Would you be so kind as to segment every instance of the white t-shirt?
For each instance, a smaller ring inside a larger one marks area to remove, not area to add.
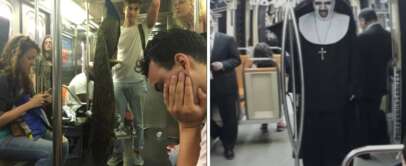
[[[76,95],[81,94],[86,94],[87,90],[86,86],[87,82],[87,78],[85,74],[86,73],[80,73],[73,78],[68,86],[71,92]],[[72,95],[70,93],[68,94],[67,105],[80,105],[80,103],[74,99]],[[93,81],[89,81],[88,88],[89,92],[89,99],[93,99],[93,93],[94,83]]]
[[[199,158],[197,163],[196,166],[206,166],[207,164],[207,123],[205,123],[204,126],[201,131],[201,135],[200,150]]]
[[[120,63],[114,66],[112,70],[113,78],[113,82],[136,82],[141,81],[145,78],[142,74],[135,72],[134,68],[137,62],[143,55],[143,51],[141,42],[142,42],[138,28],[138,23],[130,27],[121,27],[121,32],[118,44],[117,59]],[[145,24],[141,24],[144,30],[145,39],[146,41],[150,30]]]

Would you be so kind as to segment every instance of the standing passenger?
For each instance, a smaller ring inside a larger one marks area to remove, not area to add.
[[[234,158],[234,148],[237,139],[238,125],[237,113],[239,101],[238,102],[239,97],[238,92],[237,81],[235,69],[241,62],[235,39],[222,33],[212,33],[210,37],[211,47],[210,68],[214,78],[211,81],[211,109],[218,106],[223,126],[224,127],[220,127],[213,121],[211,121],[212,128],[214,136],[218,134],[223,144],[225,158],[230,160]]]
[[[358,46],[361,62],[359,80],[360,78],[360,88],[359,105],[362,133],[362,145],[368,145],[389,144],[389,137],[387,131],[386,117],[384,112],[380,109],[382,99],[385,94],[387,94],[387,77],[388,65],[392,55],[391,38],[391,34],[387,31],[378,23],[378,19],[375,10],[366,8],[368,9],[363,9],[359,15],[359,24],[364,31],[358,35]],[[368,158],[367,154],[365,157]]]
[[[148,12],[146,21],[142,23],[137,21],[139,15],[141,4],[141,0],[125,0],[124,13],[124,22],[121,28],[121,32],[118,45],[117,59],[120,63],[114,66],[112,71],[116,106],[116,111],[121,115],[121,130],[123,127],[124,115],[129,105],[133,115],[133,125],[136,130],[136,136],[133,142],[132,147],[134,154],[130,161],[131,162],[136,165],[142,165],[144,162],[141,156],[140,152],[143,148],[144,137],[143,132],[143,106],[142,106],[147,89],[145,79],[143,75],[135,71],[136,61],[142,57],[145,44],[148,35],[157,20],[160,6],[160,0],[153,0]],[[108,165],[118,165],[122,160],[122,156],[123,142],[117,141],[114,149],[112,158],[108,161]]]

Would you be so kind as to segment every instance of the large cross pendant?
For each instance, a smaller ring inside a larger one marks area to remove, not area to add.
[[[324,61],[324,57],[327,53],[326,49],[325,51],[323,47],[322,46],[321,50],[317,51],[319,52],[317,53],[321,55],[321,60]]]

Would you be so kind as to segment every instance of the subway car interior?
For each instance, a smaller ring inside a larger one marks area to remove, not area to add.
[[[120,20],[111,20],[111,11],[117,11],[121,14],[119,18],[123,19],[124,0],[0,0],[0,52],[7,48],[6,43],[16,36],[21,35],[27,36],[38,45],[41,51],[42,63],[35,61],[30,76],[34,82],[33,86],[34,92],[46,92],[52,95],[52,104],[45,109],[52,128],[54,154],[52,158],[54,166],[59,165],[71,166],[86,165],[108,165],[107,160],[111,159],[113,145],[101,145],[95,142],[104,139],[102,135],[96,135],[94,127],[104,128],[106,124],[93,124],[103,110],[94,110],[97,103],[93,102],[93,92],[96,79],[92,74],[96,59],[101,55],[96,55],[98,47],[106,47],[98,45],[99,40],[109,35],[99,33],[99,29],[104,28],[108,30],[117,24],[102,24],[107,21],[123,22]],[[176,150],[179,139],[177,122],[169,115],[162,100],[162,95],[149,86],[145,97],[144,120],[144,146],[142,155],[143,165],[157,166],[174,165],[176,161]],[[145,33],[144,43],[152,38],[157,33],[175,27],[186,28],[179,19],[181,11],[177,10],[177,5],[187,4],[191,7],[189,15],[192,19],[190,30],[201,33],[205,32],[205,28],[200,29],[196,27],[204,27],[205,23],[199,23],[197,15],[205,12],[205,1],[159,0],[152,1],[142,1],[137,18],[137,22],[146,21],[153,2],[160,1],[160,5],[158,17],[149,34]],[[126,124],[130,132],[122,133],[115,130],[112,134],[106,133],[108,138],[126,141],[131,141],[134,130],[131,125],[132,115],[125,114]],[[19,160],[8,158],[0,159],[0,166],[24,165],[29,166],[36,164],[29,158]],[[125,146],[123,152],[123,158],[116,165],[130,165],[128,159],[130,146]],[[62,156],[62,142],[69,142],[69,154]],[[78,89],[72,88],[72,81],[82,86],[79,94]],[[22,152],[31,150],[27,149],[21,149]],[[108,123],[108,121],[98,121]]]
[[[237,111],[238,125],[238,133],[234,149],[235,157],[230,160],[223,156],[224,149],[219,138],[212,137],[210,146],[211,150],[211,166],[230,166],[255,165],[259,166],[272,165],[285,166],[302,165],[302,161],[299,157],[302,144],[302,134],[319,132],[316,136],[327,140],[328,144],[323,144],[327,149],[335,146],[336,141],[328,136],[327,128],[313,132],[307,128],[303,129],[303,112],[305,107],[301,101],[312,100],[303,98],[311,96],[292,92],[301,92],[296,89],[304,89],[304,82],[300,80],[303,75],[303,66],[301,62],[302,51],[310,46],[297,38],[302,35],[302,23],[296,15],[303,15],[302,5],[308,0],[210,0],[211,22],[212,30],[234,37],[240,54],[241,64],[235,69],[237,77],[239,99]],[[386,79],[382,80],[386,85],[386,92],[380,101],[380,117],[372,122],[375,126],[374,131],[383,131],[374,136],[386,139],[385,142],[374,144],[367,143],[354,148],[347,152],[343,165],[366,166],[392,166],[400,163],[399,153],[403,148],[402,142],[405,129],[404,116],[406,102],[402,95],[405,91],[404,83],[405,77],[403,70],[405,63],[404,59],[406,46],[406,10],[406,1],[400,0],[343,0],[348,6],[347,14],[355,20],[353,26],[357,35],[362,33],[359,16],[364,8],[372,9],[376,12],[378,24],[391,34],[390,41],[392,51],[387,53],[390,61],[385,70]],[[217,124],[221,126],[222,122],[220,114],[212,109],[212,117]],[[261,52],[271,52],[268,54],[256,55],[264,44],[270,49]],[[261,68],[259,61],[272,61],[273,65]],[[323,88],[334,89],[334,86],[314,85],[313,89]],[[319,53],[322,63],[326,52],[322,48]],[[288,80],[293,80],[296,91],[288,90],[292,87]],[[356,126],[354,123],[345,130],[355,130]],[[321,76],[317,79],[328,79],[329,77]],[[334,153],[331,151],[324,151],[324,153]],[[295,75],[295,71],[297,76],[291,77],[287,75]],[[296,55],[297,60],[291,59]],[[328,98],[328,96],[321,96],[321,98]],[[360,61],[369,61],[367,58]],[[305,58],[302,63],[307,63]],[[359,47],[355,43],[353,47]],[[315,105],[323,105],[321,102]],[[351,137],[357,137],[356,133]],[[339,0],[335,0],[337,5]]]

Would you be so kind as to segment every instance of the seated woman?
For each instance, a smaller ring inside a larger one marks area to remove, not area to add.
[[[272,50],[266,43],[258,43],[254,48],[254,55],[253,53],[254,58],[272,58],[273,55]],[[278,65],[274,61],[270,59],[271,60],[254,61],[254,63],[258,68],[267,67],[275,67]]]
[[[255,46],[253,56],[255,58],[273,58],[273,52],[270,46],[266,43],[259,43]],[[254,61],[254,63],[258,68],[275,67],[277,66],[277,63],[273,60],[269,59],[271,60],[268,60]],[[286,126],[282,118],[277,123],[277,127],[276,131],[281,132]],[[268,132],[268,125],[267,123],[263,123],[262,125],[261,123],[261,131],[265,133]]]
[[[42,106],[51,103],[51,95],[47,92],[34,95],[33,84],[29,76],[35,59],[39,51],[38,45],[27,36],[17,36],[11,40],[5,47],[0,60],[0,159],[14,160],[35,161],[36,166],[52,166],[52,137],[46,127],[47,120],[44,117]],[[63,149],[65,159],[68,153],[68,142],[64,140]]]

